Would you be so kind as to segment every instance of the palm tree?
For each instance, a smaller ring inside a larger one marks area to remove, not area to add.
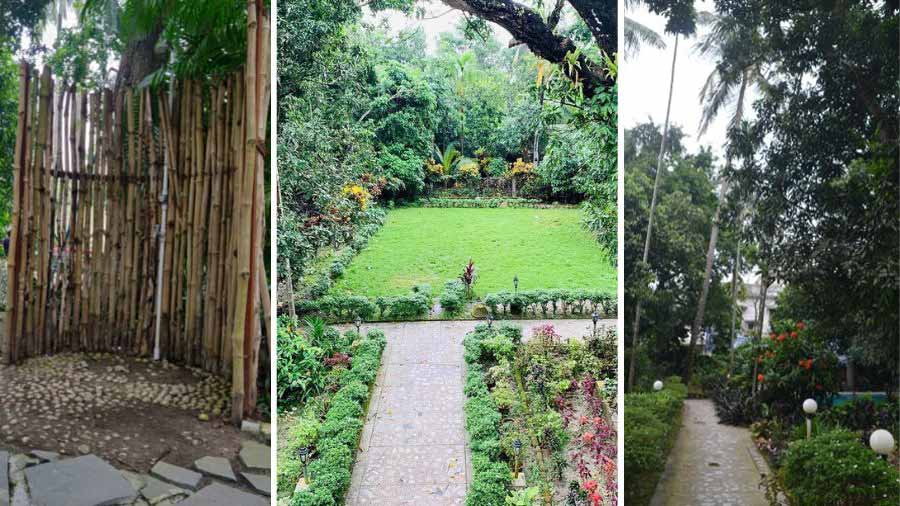
[[[760,61],[751,61],[736,69],[731,66],[716,65],[707,78],[700,94],[700,101],[704,104],[699,131],[700,136],[705,133],[712,122],[726,105],[733,104],[734,108],[728,127],[729,132],[738,127],[743,119],[748,88],[766,89],[766,80],[762,73]],[[691,379],[696,341],[702,326],[711,278],[717,240],[719,233],[719,223],[722,206],[726,200],[729,189],[728,172],[731,166],[732,155],[728,152],[724,169],[720,174],[717,206],[714,215],[707,250],[704,277],[690,336],[690,347],[688,353],[685,376],[685,383]],[[740,47],[740,28],[734,20],[730,18],[710,15],[709,24],[711,29],[699,42],[696,47],[700,54],[715,57],[721,61],[725,56],[724,48]]]
[[[653,221],[657,200],[660,177],[663,171],[662,167],[668,139],[668,131],[672,100],[679,39],[679,35],[676,34],[673,51],[667,106],[660,147],[659,151],[646,233],[641,263],[646,264],[648,260]],[[635,316],[632,330],[633,334],[631,355],[627,385],[627,391],[633,391],[635,372],[635,365],[639,340],[641,311],[641,299],[636,297],[635,306]]]
[[[657,32],[625,15],[624,34],[624,39],[626,51],[626,57],[631,56],[636,56],[639,52],[642,46],[646,45],[656,49],[665,49],[666,45],[664,39]]]
[[[453,63],[456,93],[459,99],[459,107],[460,125],[459,140],[460,152],[464,152],[465,140],[465,126],[466,120],[464,99],[468,83],[473,79],[473,70],[471,63],[475,60],[475,56],[471,51],[466,51],[455,58]]]

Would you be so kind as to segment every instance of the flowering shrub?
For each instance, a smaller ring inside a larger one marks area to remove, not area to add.
[[[524,162],[522,158],[518,158],[514,163],[510,164],[509,171],[509,176],[529,175],[533,173],[534,169],[534,164]]]
[[[368,203],[372,196],[369,191],[358,184],[347,184],[342,191],[343,195],[355,201],[359,206],[360,210],[364,211],[367,209]]]
[[[788,323],[782,322],[775,325],[773,331],[757,350],[758,373],[756,379],[758,383],[759,400],[768,406],[772,414],[790,416],[797,413],[798,407],[804,399],[811,397],[821,399],[838,389],[837,356],[814,337],[804,322]]]

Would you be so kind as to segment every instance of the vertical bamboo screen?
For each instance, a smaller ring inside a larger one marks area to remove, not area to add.
[[[251,0],[248,4],[248,64],[243,71],[212,83],[176,82],[171,93],[146,90],[84,92],[56,82],[46,67],[40,77],[28,63],[21,63],[17,139],[14,167],[12,233],[8,265],[9,279],[7,327],[3,349],[10,364],[28,357],[64,351],[102,351],[147,356],[155,346],[157,292],[160,297],[160,350],[163,358],[233,377],[233,418],[237,421],[255,408],[262,335],[272,336],[260,312],[268,310],[268,294],[261,254],[265,227],[263,175],[269,103],[269,28],[267,11]],[[163,172],[168,171],[167,217],[162,221]],[[156,286],[161,241],[164,245],[161,290]]]

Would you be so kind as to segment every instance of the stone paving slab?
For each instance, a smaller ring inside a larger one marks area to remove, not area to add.
[[[452,484],[450,485],[402,486],[389,488],[381,487],[362,487],[353,499],[354,504],[360,504],[384,506],[418,506],[422,505],[439,506],[464,506],[467,489],[465,484]]]
[[[242,475],[256,490],[268,496],[271,495],[271,481],[270,476],[243,472]]]
[[[221,457],[213,457],[207,456],[195,461],[194,467],[205,474],[233,482],[238,481],[228,459]]]
[[[9,483],[8,468],[9,470],[9,453],[4,451],[0,451],[0,506],[9,506],[10,502]]]
[[[182,467],[170,464],[163,461],[158,461],[151,470],[151,474],[161,479],[192,490],[197,490],[203,478],[201,474]]]
[[[383,420],[378,424],[371,437],[370,446],[394,446],[398,445],[415,446],[444,445],[465,445],[467,436],[463,421],[450,419],[438,420],[424,417],[416,420]],[[444,424],[444,430],[436,432],[432,429],[439,424]]]
[[[239,455],[242,463],[249,468],[260,469],[271,469],[271,458],[270,447],[253,441],[244,441]]]
[[[259,496],[247,493],[231,487],[219,483],[215,483],[202,489],[197,493],[185,500],[176,504],[182,506],[269,506],[269,500]]]
[[[406,446],[374,447],[370,448],[361,487],[373,486],[384,487],[401,485],[466,484],[465,462],[466,458],[464,445],[452,445],[436,446]]]
[[[108,463],[93,455],[86,456],[30,467],[25,470],[26,481],[31,492],[31,501],[34,506],[104,506],[131,500],[135,497],[136,493],[128,481]],[[17,491],[25,488],[20,486]]]
[[[188,490],[160,480],[150,476],[143,477],[144,484],[140,489],[140,493],[152,506],[164,500],[181,496],[186,496],[190,494]]]
[[[704,399],[689,399],[685,401],[683,424],[651,503],[652,506],[765,506],[769,504],[759,486],[761,473],[751,454],[753,444],[749,431],[745,428],[720,424],[711,401]]]

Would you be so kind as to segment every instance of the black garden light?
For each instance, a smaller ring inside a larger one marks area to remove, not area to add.
[[[360,317],[358,315],[355,320],[355,324],[358,336],[360,334],[361,324],[362,326],[362,321]]]
[[[488,328],[491,329],[492,329],[493,319],[494,321],[493,315],[490,313],[489,312],[487,316],[488,324]]]
[[[514,291],[517,295],[519,280],[517,275],[514,275],[513,281],[514,287]]]
[[[307,467],[309,459],[310,453],[310,449],[307,445],[303,447],[299,448],[298,453],[301,463],[303,467],[303,476],[306,477],[307,475]]]
[[[600,317],[599,313],[595,310],[592,315],[593,327],[593,334],[595,338],[597,334],[597,325],[600,318]]]

